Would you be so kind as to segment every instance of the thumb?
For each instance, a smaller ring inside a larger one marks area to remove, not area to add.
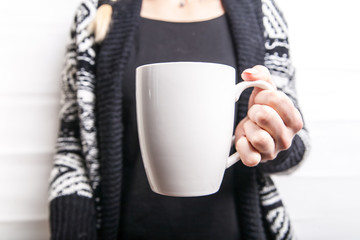
[[[252,81],[261,80],[265,81],[269,83],[276,89],[276,84],[272,81],[270,71],[264,66],[260,65],[256,65],[256,66],[247,69],[242,72],[241,77],[244,81]],[[253,104],[255,96],[261,91],[263,90],[263,89],[256,87],[255,87],[250,97],[249,102],[249,106],[250,108]]]

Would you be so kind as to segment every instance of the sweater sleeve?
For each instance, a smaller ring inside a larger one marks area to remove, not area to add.
[[[301,112],[299,106],[295,87],[295,71],[290,58],[289,51],[288,30],[286,21],[284,20],[282,12],[278,8],[276,4],[273,0],[262,0],[263,5],[262,9],[264,15],[263,20],[265,31],[265,47],[266,51],[265,60],[265,66],[270,70],[273,80],[276,85],[278,90],[283,91],[293,102],[296,108]],[[307,154],[310,148],[308,132],[305,123],[303,128],[294,138],[291,147],[287,150],[280,152],[274,160],[259,164],[260,169],[265,173],[290,173],[298,167]]]
[[[81,47],[84,48],[84,37],[79,29],[85,27],[80,25],[89,17],[90,9],[96,8],[93,1],[84,1],[77,10],[75,18],[71,28],[70,41],[67,47],[63,69],[61,76],[60,106],[59,119],[60,124],[59,128],[53,165],[50,177],[49,200],[51,239],[97,239],[96,217],[94,193],[89,176],[89,167],[85,160],[85,155],[88,155],[84,148],[84,139],[82,139],[82,129],[85,127],[80,124],[80,117],[82,114],[82,110],[79,106],[79,77],[83,76],[82,72],[79,68],[79,59],[84,58],[80,53]]]

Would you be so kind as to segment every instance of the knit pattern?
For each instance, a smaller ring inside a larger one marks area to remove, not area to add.
[[[285,93],[293,102],[296,108],[300,110],[297,97],[295,82],[295,71],[290,56],[288,29],[283,13],[279,9],[274,0],[262,0],[263,21],[263,25],[265,29],[265,51],[264,64],[270,71],[274,82],[278,89]],[[290,173],[297,169],[303,161],[302,161],[310,149],[310,141],[306,125],[303,128],[295,137],[290,150],[280,153],[275,161],[269,161],[260,166],[265,173],[278,173],[282,174],[286,173]]]
[[[77,195],[91,198],[100,181],[99,174],[98,150],[97,146],[94,109],[95,103],[94,85],[95,86],[94,68],[95,64],[95,50],[93,47],[93,36],[87,31],[87,27],[95,15],[97,2],[89,0],[82,3],[78,9],[71,30],[71,38],[66,52],[64,65],[62,74],[60,108],[59,119],[60,117],[60,128],[58,134],[57,144],[56,148],[57,152],[54,158],[54,166],[51,173],[51,179],[50,200],[63,195],[77,194]]]
[[[50,181],[50,216],[52,239],[117,239],[119,226],[122,182],[122,163],[123,157],[122,140],[124,127],[122,123],[122,102],[121,83],[136,29],[138,25],[141,0],[123,0],[113,3],[113,16],[110,31],[101,46],[95,45],[93,35],[88,31],[87,27],[95,17],[98,0],[83,0],[77,11],[71,31],[71,39],[67,49],[62,77],[60,125],[53,168]],[[232,30],[236,52],[238,76],[245,69],[254,65],[263,64],[270,69],[276,86],[288,95],[298,107],[295,89],[294,72],[290,58],[286,22],[273,0],[223,0]],[[290,149],[279,154],[277,159],[263,163],[255,168],[249,168],[239,163],[235,165],[237,210],[240,221],[240,228],[242,239],[293,239],[294,234],[288,217],[275,187],[268,174],[285,172],[298,167],[309,147],[306,127],[294,139]],[[247,115],[247,103],[252,90],[248,90],[241,96],[237,106],[237,122]]]
[[[262,213],[266,220],[265,223],[268,233],[270,239],[282,240],[287,239],[295,239],[294,232],[288,215],[281,200],[280,196],[273,182],[269,176],[264,176],[261,174],[257,174],[257,182],[261,187],[259,191],[260,198],[262,209]]]
[[[50,177],[50,187],[49,191],[51,239],[97,239],[97,222],[100,218],[100,205],[97,195],[100,181],[98,153],[95,119],[95,62],[96,52],[93,35],[87,31],[87,27],[95,16],[97,0],[86,0],[81,3],[76,12],[70,33],[70,41],[67,47],[61,81],[60,110],[59,114],[60,124],[53,166]]]
[[[124,127],[122,121],[122,97],[121,82],[129,55],[140,13],[141,1],[119,1],[115,3],[111,27],[109,32],[101,47],[97,69],[98,75],[96,95],[98,99],[97,111],[102,165],[101,172],[102,179],[101,186],[102,218],[101,239],[117,239],[118,233],[120,213],[120,206],[122,183],[123,157],[123,133]]]

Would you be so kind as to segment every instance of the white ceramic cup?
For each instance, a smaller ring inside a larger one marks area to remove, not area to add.
[[[249,87],[260,87],[266,89],[274,88],[268,83],[263,81],[242,82],[235,85],[235,68],[221,64],[198,62],[168,62],[140,66],[136,70],[136,96],[137,118],[140,146],[143,160],[148,180],[153,191],[162,195],[187,197],[208,195],[217,192],[221,184],[225,170],[240,159],[237,152],[229,157],[233,136],[235,104],[243,90]]]

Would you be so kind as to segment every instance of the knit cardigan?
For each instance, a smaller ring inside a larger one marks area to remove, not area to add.
[[[121,84],[136,30],[138,25],[141,6],[141,0],[121,0],[110,2],[113,6],[113,13],[110,31],[100,46],[94,43],[94,36],[88,29],[96,14],[97,7],[101,4],[96,0],[83,0],[78,9],[71,29],[70,42],[67,48],[62,76],[60,120],[60,125],[50,182],[49,198],[51,239],[118,239],[122,183],[123,149],[122,139],[124,127],[122,123],[122,95]],[[282,14],[272,0],[223,0],[236,50],[238,77],[244,69],[259,64],[265,65],[270,71],[277,88],[287,94],[298,108],[295,88],[294,71],[289,54],[287,26]],[[299,166],[309,149],[308,134],[305,126],[294,138],[290,149],[279,153],[276,159],[251,168],[245,166],[240,162],[234,166],[236,191],[235,195],[241,239],[294,239],[294,234],[290,222],[276,188],[269,175],[275,173],[291,172]],[[243,93],[237,105],[237,122],[246,116],[251,89]]]

